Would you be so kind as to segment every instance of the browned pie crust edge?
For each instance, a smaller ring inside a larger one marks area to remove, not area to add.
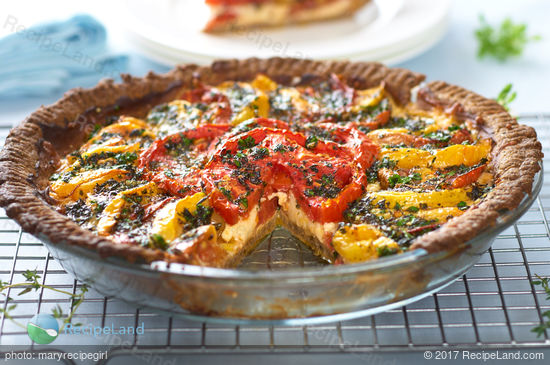
[[[122,256],[133,262],[139,258],[148,262],[164,258],[162,252],[137,246],[115,244],[82,228],[48,204],[46,195],[42,190],[48,185],[48,178],[54,170],[57,157],[56,148],[62,145],[65,150],[73,143],[67,136],[75,129],[75,120],[87,110],[98,107],[105,108],[114,104],[124,97],[138,100],[154,93],[161,93],[176,86],[176,91],[191,87],[198,76],[205,84],[217,84],[226,80],[249,80],[259,73],[263,73],[280,83],[289,84],[301,80],[306,83],[316,75],[325,76],[334,73],[342,75],[350,85],[359,88],[375,87],[383,81],[386,88],[399,103],[406,104],[410,97],[410,91],[424,80],[424,75],[407,70],[387,67],[378,63],[338,61],[316,61],[287,58],[251,59],[243,60],[225,60],[214,62],[211,66],[183,65],[163,75],[148,73],[143,79],[122,74],[122,83],[104,80],[92,89],[74,89],[68,92],[56,103],[39,109],[10,131],[0,155],[0,206],[4,207],[8,216],[18,222],[23,230],[52,243],[65,243],[95,249],[103,256]],[[461,102],[465,109],[481,116],[487,125],[495,130],[496,169],[500,184],[479,207],[471,209],[439,230],[423,236],[411,247],[437,251],[464,242],[495,222],[499,211],[516,207],[524,195],[530,191],[534,175],[539,169],[539,162],[542,158],[541,147],[532,128],[520,125],[497,103],[463,89],[440,82],[427,85],[442,102]]]

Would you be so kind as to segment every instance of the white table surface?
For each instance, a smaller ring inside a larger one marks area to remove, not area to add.
[[[512,82],[518,96],[512,107],[515,113],[550,113],[550,27],[548,23],[548,14],[550,14],[550,2],[542,0],[475,0],[456,0],[453,4],[449,30],[442,40],[430,50],[423,54],[397,65],[427,74],[429,80],[443,80],[469,88],[489,97],[495,97],[505,84]],[[9,34],[10,30],[4,25],[8,15],[17,17],[19,23],[28,26],[44,20],[62,19],[77,13],[88,12],[99,18],[106,26],[109,33],[109,43],[113,50],[130,53],[131,57],[129,72],[135,75],[143,75],[149,70],[160,72],[167,71],[167,67],[145,59],[129,41],[126,33],[116,21],[117,7],[107,0],[97,0],[93,2],[54,0],[45,2],[26,0],[2,0],[0,4],[0,36]],[[542,41],[530,44],[521,58],[502,63],[489,59],[479,61],[476,57],[477,43],[472,32],[478,27],[478,16],[483,12],[490,23],[495,23],[510,15],[515,22],[527,22],[529,33],[542,35]],[[44,98],[0,99],[0,125],[12,125],[17,123],[41,104],[49,104],[60,97],[61,92]]]

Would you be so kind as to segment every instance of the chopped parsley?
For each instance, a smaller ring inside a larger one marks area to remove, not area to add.
[[[256,143],[253,137],[249,136],[246,137],[238,140],[238,145],[239,149],[243,150],[254,147],[256,144]]]
[[[181,133],[178,135],[168,139],[164,144],[164,146],[170,155],[177,156],[184,153],[189,150],[193,143],[193,139],[190,139]]]
[[[387,168],[392,169],[396,167],[397,165],[397,161],[389,159],[390,158],[384,157],[380,160],[377,160],[369,169],[367,172],[368,182],[370,183],[374,183],[378,181],[378,171],[383,168]]]
[[[330,175],[324,174],[319,181],[317,179],[315,186],[311,188],[305,190],[304,193],[307,197],[312,197],[317,196],[327,198],[336,198],[341,190],[337,185],[335,181],[334,182],[334,177]]]
[[[432,132],[431,132],[424,135],[424,137],[441,142],[449,142],[452,136],[448,133],[444,131],[440,130]]]
[[[189,211],[188,209],[184,209],[181,215],[186,221],[185,228],[187,230],[199,227],[200,226],[207,225],[211,223],[211,217],[213,213],[213,208],[205,206],[200,203],[196,205],[196,210],[194,214]]]
[[[93,215],[92,211],[90,207],[86,205],[85,200],[80,199],[73,204],[69,204],[65,207],[66,213],[73,221],[81,225],[88,221]]]
[[[397,253],[398,252],[398,248],[394,247],[389,247],[386,245],[382,246],[380,246],[376,248],[378,257],[382,257],[392,255]]]
[[[245,197],[240,197],[237,199],[237,203],[241,205],[246,209],[248,209],[248,199]]]
[[[314,149],[318,144],[319,140],[317,136],[313,135],[312,135],[308,137],[307,138],[305,142],[305,147],[308,149]]]
[[[169,245],[166,241],[162,235],[155,233],[150,235],[149,240],[149,245],[151,248],[155,248],[160,249],[164,251],[165,250],[169,247]]]
[[[269,151],[267,148],[263,147],[255,147],[253,148],[252,149],[250,155],[254,160],[259,160],[269,156]]]
[[[460,201],[457,205],[457,207],[461,210],[467,210],[468,208],[468,206],[466,202],[462,201]]]
[[[219,188],[220,192],[230,201],[232,201],[232,195],[231,190],[226,188],[222,186],[220,187]]]
[[[413,181],[418,182],[416,181],[421,181],[422,178],[420,173],[415,172],[407,176],[401,176],[398,174],[394,174],[388,178],[388,183],[391,188],[395,187],[395,185],[400,184],[408,184]]]

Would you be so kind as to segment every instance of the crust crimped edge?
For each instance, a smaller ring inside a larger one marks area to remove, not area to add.
[[[164,253],[143,247],[117,244],[82,228],[67,217],[59,213],[49,204],[41,189],[47,185],[47,179],[55,167],[55,147],[66,148],[71,142],[62,137],[47,135],[50,129],[55,128],[68,133],[74,126],[74,121],[83,113],[91,108],[112,106],[122,98],[129,98],[137,102],[153,93],[160,93],[176,86],[180,91],[191,87],[198,76],[206,84],[217,84],[227,80],[250,80],[261,72],[283,84],[292,84],[301,80],[307,83],[308,78],[336,73],[344,77],[349,84],[357,88],[368,88],[377,86],[383,82],[387,90],[402,105],[410,101],[410,90],[425,80],[423,75],[405,69],[389,68],[379,63],[339,61],[317,61],[287,58],[251,59],[241,60],[223,60],[214,62],[211,66],[186,65],[180,66],[161,76],[151,72],[142,78],[122,75],[122,83],[115,83],[111,80],[104,80],[91,89],[74,89],[68,92],[57,102],[49,106],[43,106],[10,131],[0,156],[0,206],[4,207],[8,216],[18,222],[23,230],[51,243],[65,243],[97,250],[101,256],[120,256],[132,261],[139,259],[148,262],[164,259]],[[521,126],[496,103],[463,89],[440,82],[428,85],[441,100],[462,101],[466,109],[481,115],[496,132],[496,150],[500,156],[497,168],[499,179],[506,185],[494,190],[488,200],[475,209],[470,209],[462,216],[441,229],[424,236],[412,246],[435,252],[470,238],[496,220],[501,209],[515,207],[530,187],[542,155],[540,145],[532,128]],[[510,138],[515,144],[507,143]]]

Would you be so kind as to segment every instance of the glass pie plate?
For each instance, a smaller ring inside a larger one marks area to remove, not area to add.
[[[534,202],[542,186],[543,176],[542,169],[535,177],[531,194],[527,195],[515,210],[501,214],[496,225],[489,227],[474,238],[451,251],[432,253],[420,249],[363,263],[335,266],[325,264],[310,253],[306,247],[282,229],[277,229],[263,241],[253,253],[236,269],[222,269],[158,262],[150,264],[133,264],[117,257],[102,258],[95,251],[61,242],[44,242],[52,254],[64,269],[105,296],[117,298],[132,304],[175,315],[204,321],[237,324],[261,324],[300,325],[350,319],[373,314],[402,306],[425,297],[447,286],[473,266],[490,246],[498,234],[514,223]]]

